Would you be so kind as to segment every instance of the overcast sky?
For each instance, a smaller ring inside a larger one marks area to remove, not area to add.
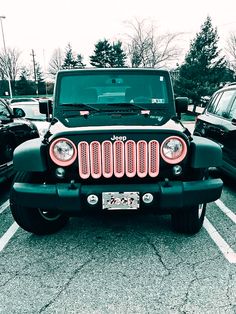
[[[72,47],[75,52],[83,55],[86,61],[89,55],[93,54],[94,45],[98,40],[109,39],[110,41],[122,39],[129,30],[125,22],[134,20],[135,18],[140,20],[147,19],[154,21],[160,33],[173,32],[184,32],[182,44],[186,50],[189,48],[189,43],[200,30],[201,25],[205,22],[207,15],[211,16],[213,27],[217,27],[221,42],[223,48],[230,32],[236,32],[236,0],[230,0],[219,1],[215,0],[200,0],[196,1],[186,0],[119,0],[115,1],[109,0],[97,0],[93,1],[79,0],[68,0],[64,1],[56,0],[0,0],[0,16],[7,16],[3,21],[3,27],[5,36],[6,46],[12,48],[16,48],[22,51],[25,60],[30,63],[32,59],[30,55],[32,49],[34,49],[36,56],[36,61],[40,62],[42,68],[45,70],[51,57],[53,50],[60,47],[64,50],[67,44],[71,43]],[[3,48],[2,36],[0,36],[0,49]]]

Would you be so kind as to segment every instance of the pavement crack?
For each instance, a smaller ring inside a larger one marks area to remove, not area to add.
[[[197,278],[193,278],[189,283],[187,287],[183,302],[181,306],[180,305],[179,310],[181,313],[185,313],[184,309],[183,311],[184,306],[188,304],[190,291],[191,286],[198,280]]]
[[[5,287],[8,283],[18,276],[18,273],[14,273],[16,274],[12,274],[14,275],[12,276],[5,281],[4,283],[0,284],[0,288],[1,288]],[[11,274],[10,272],[9,274]]]
[[[167,272],[167,275],[166,276],[170,275],[171,269],[168,268],[164,262],[161,255],[157,249],[155,245],[150,239],[150,238],[145,235],[146,234],[140,233],[140,235],[142,235],[146,240],[149,245],[153,250],[155,254],[158,258],[164,268]]]
[[[71,275],[68,279],[67,281],[61,288],[55,296],[55,297],[42,307],[39,311],[39,313],[43,313],[46,309],[52,305],[68,287],[73,280],[76,275],[85,267],[91,262],[95,259],[93,257],[91,258],[85,262],[79,267],[73,271]]]

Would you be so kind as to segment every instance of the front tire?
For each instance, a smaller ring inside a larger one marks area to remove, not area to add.
[[[171,217],[171,221],[173,230],[179,233],[192,234],[199,232],[202,227],[204,221],[206,210],[206,203],[203,203],[189,208],[185,208],[181,211],[177,213],[173,213]],[[197,180],[207,180],[209,176],[208,171],[208,169],[196,169],[196,170],[192,172],[191,177],[192,179]]]
[[[61,214],[57,211],[48,211],[37,208],[25,207],[20,205],[15,197],[14,193],[10,192],[10,207],[13,217],[20,227],[27,231],[38,235],[42,235],[54,233],[64,227],[67,222],[69,218],[66,216]],[[41,174],[26,173],[22,172],[18,172],[13,181],[13,185],[15,182],[26,183],[43,183],[43,178]]]
[[[173,230],[179,233],[194,234],[198,232],[201,228],[203,224],[204,219],[206,210],[206,204],[198,204],[200,205],[190,208],[186,209],[185,208],[183,212],[177,212],[179,213],[172,214],[172,226]]]

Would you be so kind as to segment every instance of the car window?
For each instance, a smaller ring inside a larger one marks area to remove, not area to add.
[[[207,111],[211,113],[214,113],[217,105],[222,93],[218,93],[214,95],[210,101],[208,106]]]
[[[235,97],[233,101],[232,105],[229,112],[229,118],[232,119],[236,119],[236,94]]]
[[[3,117],[9,117],[10,115],[10,114],[6,107],[4,107],[6,106],[0,103],[0,116]]]
[[[235,91],[233,90],[228,90],[223,92],[221,97],[220,97],[218,102],[213,113],[219,116],[223,116],[222,117],[228,118],[228,108],[231,103],[232,98],[235,93]]]

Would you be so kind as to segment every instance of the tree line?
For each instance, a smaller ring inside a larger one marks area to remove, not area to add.
[[[48,73],[52,80],[47,82],[39,63],[33,61],[33,75],[29,68],[25,66],[19,66],[19,60],[20,54],[17,49],[7,49],[7,53],[1,52],[0,57],[0,96],[3,96],[8,90],[8,84],[10,79],[12,90],[14,95],[26,95],[49,94],[53,93],[53,82],[59,69],[67,69],[78,68],[83,69],[89,67],[106,68],[129,67],[137,67],[168,68],[172,76],[174,91],[176,95],[186,96],[192,99],[193,103],[196,104],[200,101],[201,96],[211,96],[214,91],[229,82],[236,80],[236,34],[231,33],[228,39],[225,54],[219,47],[219,37],[217,28],[213,26],[210,16],[207,16],[199,31],[190,43],[190,47],[183,60],[180,64],[176,62],[181,54],[181,51],[177,44],[178,40],[182,35],[181,33],[172,33],[160,34],[154,24],[146,20],[141,21],[137,20],[128,23],[130,30],[123,41],[119,40],[112,42],[108,39],[99,40],[94,46],[94,51],[89,57],[89,65],[85,64],[83,55],[74,52],[69,42],[64,51],[60,48],[55,49],[51,57],[48,67]],[[34,61],[34,53],[32,49],[32,55]]]

